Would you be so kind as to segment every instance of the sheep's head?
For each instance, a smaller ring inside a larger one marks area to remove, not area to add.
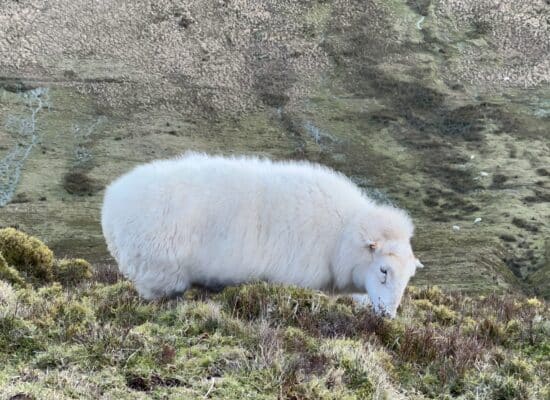
[[[388,206],[373,206],[365,212],[358,215],[348,223],[344,231],[338,251],[336,265],[343,271],[350,271],[352,280],[351,287],[355,290],[367,293],[376,312],[383,313],[394,317],[408,282],[422,264],[414,255],[410,242],[414,229],[411,219],[404,211]]]
[[[392,240],[382,241],[373,241],[369,240],[365,245],[365,251],[370,254],[366,257],[371,260],[354,271],[354,280],[360,285],[364,287],[370,298],[374,309],[378,312],[384,313],[393,318],[396,314],[399,305],[405,289],[410,279],[415,273],[417,268],[423,266],[420,262],[414,255],[409,241]]]

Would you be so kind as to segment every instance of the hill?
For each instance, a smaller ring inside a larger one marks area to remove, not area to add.
[[[0,226],[17,226],[40,237],[60,255],[85,258],[97,264],[112,265],[99,229],[99,210],[104,187],[117,176],[140,163],[193,150],[230,154],[260,154],[279,159],[298,158],[321,162],[347,174],[372,195],[408,209],[419,227],[414,246],[427,267],[415,280],[418,285],[430,283],[453,290],[467,290],[471,293],[521,291],[549,296],[550,282],[548,278],[550,222],[549,75],[548,5],[544,1],[404,0],[381,1],[319,0],[292,2],[187,1],[151,0],[107,2],[30,0],[1,2],[0,17]]]

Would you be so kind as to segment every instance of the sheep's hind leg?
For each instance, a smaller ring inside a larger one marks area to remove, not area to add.
[[[135,284],[137,290],[141,297],[147,300],[151,300],[161,298],[174,298],[184,293],[190,286],[187,279],[179,279],[172,277],[171,281],[167,282],[158,282],[154,285],[151,285],[149,280],[136,281]]]

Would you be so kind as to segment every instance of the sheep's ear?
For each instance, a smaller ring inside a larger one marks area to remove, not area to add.
[[[417,257],[416,259],[415,257],[415,267],[418,268],[424,268],[424,266]]]
[[[370,249],[372,251],[376,250],[378,247],[378,243],[374,241],[370,240],[367,240],[366,247]]]

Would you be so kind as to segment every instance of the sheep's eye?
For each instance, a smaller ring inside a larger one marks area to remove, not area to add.
[[[387,269],[384,267],[380,267],[380,271],[383,275],[382,282],[381,282],[382,284],[386,284],[387,278]]]

